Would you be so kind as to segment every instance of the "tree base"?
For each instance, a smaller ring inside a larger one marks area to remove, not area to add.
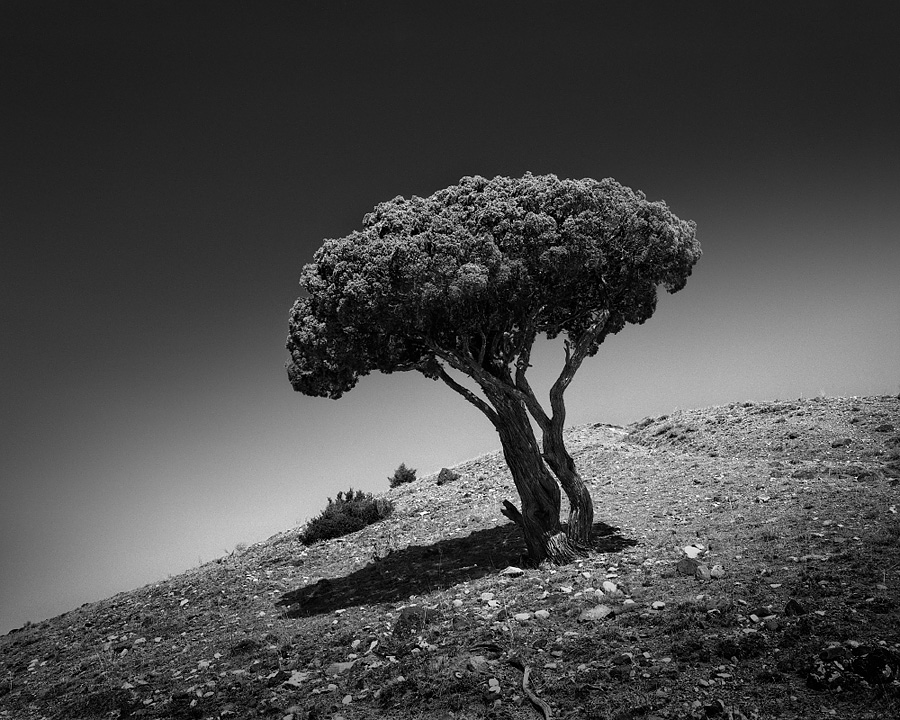
[[[580,557],[584,557],[586,553],[584,548],[570,540],[564,532],[548,533],[543,533],[535,537],[529,537],[529,530],[521,513],[516,506],[508,500],[504,500],[501,513],[521,528],[526,540],[526,544],[529,549],[529,558],[536,567],[545,562],[557,565],[564,565],[572,562]]]

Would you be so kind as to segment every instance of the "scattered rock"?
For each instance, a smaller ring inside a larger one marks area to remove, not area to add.
[[[526,573],[523,569],[513,566],[509,566],[501,571],[500,575],[508,577],[518,577],[523,575]]]
[[[832,661],[836,660],[841,661],[847,657],[848,653],[847,649],[840,645],[833,645],[823,649],[820,653],[820,659],[827,661]]]
[[[611,660],[612,665],[616,666],[627,665],[633,664],[634,660],[633,654],[628,652],[624,652],[614,656]]]
[[[807,686],[815,690],[839,690],[862,679],[870,685],[876,686],[891,683],[898,678],[900,670],[900,655],[883,647],[871,647],[856,644],[850,648],[839,645],[832,645],[823,649],[818,656],[811,662],[806,677]]]
[[[354,665],[356,661],[350,661],[346,662],[339,662],[330,664],[325,671],[326,675],[333,677],[344,673],[351,669]]]
[[[303,682],[308,679],[311,673],[310,672],[292,671],[289,676],[283,683],[289,685],[296,687],[300,687]]]
[[[894,425],[887,423],[877,426],[874,430],[877,432],[891,432],[895,430]]]
[[[696,567],[695,575],[698,579],[703,580],[707,580],[711,579],[712,575],[710,570],[707,565],[701,563]]]
[[[697,558],[703,551],[703,549],[693,545],[689,545],[682,548],[683,552],[687,555],[688,558],[693,559]]]
[[[436,484],[440,486],[441,485],[455,481],[461,478],[459,474],[447,468],[442,468],[437,477]]]
[[[710,718],[718,717],[724,713],[725,709],[725,704],[721,699],[717,699],[712,702],[704,706],[703,707],[703,717]]]
[[[534,616],[542,620],[546,620],[549,619],[550,615],[549,611],[543,609],[535,611]]]
[[[852,443],[852,438],[846,438],[835,439],[831,444],[831,448],[836,448],[848,446]]]
[[[578,617],[578,622],[586,622],[604,619],[614,613],[613,609],[603,604],[600,604],[592,608],[582,611]]]
[[[808,611],[800,602],[793,598],[788,600],[785,606],[784,615],[789,616],[799,616],[807,614]]]
[[[530,612],[519,612],[521,613],[516,613],[513,617],[516,621],[523,624],[527,623],[531,620],[533,616]]]
[[[680,559],[676,567],[677,572],[683,575],[691,576],[695,575],[698,567],[702,564],[695,559],[687,557]]]
[[[725,571],[722,565],[717,564],[712,567],[709,571],[710,576],[713,578],[719,579],[725,576]]]
[[[854,657],[850,664],[851,670],[872,685],[883,685],[897,680],[900,673],[900,655],[882,647],[869,648],[862,646],[854,650]]]
[[[652,603],[651,608],[654,610],[661,610],[665,608],[665,602],[661,601],[656,601]]]

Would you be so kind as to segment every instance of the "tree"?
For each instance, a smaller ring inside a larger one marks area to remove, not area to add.
[[[660,284],[671,293],[682,289],[701,253],[693,222],[678,219],[663,202],[648,202],[645,196],[609,179],[560,180],[555,175],[535,176],[530,173],[521,178],[469,177],[428,197],[397,198],[380,204],[363,218],[363,228],[343,238],[326,240],[303,270],[300,284],[305,291],[293,306],[290,319],[288,376],[294,389],[306,395],[338,398],[372,370],[386,373],[415,370],[444,383],[481,411],[496,429],[521,501],[521,512],[507,500],[503,512],[521,526],[532,562],[566,563],[588,544],[594,515],[591,497],[564,443],[565,392],[585,358],[594,355],[604,340],[630,323],[641,324],[654,313]],[[563,338],[564,364],[549,393],[549,410],[539,402],[527,378],[532,345],[541,336]],[[571,506],[566,533],[560,523],[561,486]],[[470,378],[481,392],[466,387],[459,373]],[[541,431],[539,445],[528,416]]]

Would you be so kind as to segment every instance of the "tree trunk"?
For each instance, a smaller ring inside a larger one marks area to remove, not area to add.
[[[562,529],[559,519],[561,504],[559,485],[545,464],[536,440],[524,405],[518,400],[499,393],[490,393],[490,399],[498,415],[498,421],[494,423],[499,435],[505,459],[511,473],[522,503],[520,517],[517,521],[522,529],[531,561],[537,565],[547,559],[555,564],[564,564],[573,560],[577,554]],[[514,520],[513,513],[507,511],[506,515]]]
[[[556,476],[568,499],[570,505],[567,533],[568,540],[577,547],[585,548],[589,546],[594,515],[592,498],[571,457],[564,444],[561,424],[553,423],[553,428],[543,434],[544,457],[548,465]]]

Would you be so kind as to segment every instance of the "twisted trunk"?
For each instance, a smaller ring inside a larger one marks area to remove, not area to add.
[[[564,564],[576,558],[576,552],[563,531],[559,520],[561,501],[559,486],[545,464],[536,440],[525,408],[521,401],[501,394],[491,394],[490,400],[497,414],[496,428],[500,438],[505,460],[509,468],[522,503],[521,513],[516,513],[515,508],[507,502],[504,514],[517,522],[522,529],[531,560],[535,565],[547,560],[555,564]]]
[[[594,515],[592,498],[575,465],[574,461],[565,446],[563,432],[566,414],[564,399],[564,393],[580,364],[580,359],[577,353],[568,359],[563,372],[551,388],[550,397],[552,415],[548,422],[542,423],[544,459],[553,471],[567,496],[570,505],[567,533],[569,540],[578,546],[587,547],[590,543],[590,537]]]
[[[569,514],[567,530],[567,536],[570,542],[578,547],[587,547],[590,543],[591,530],[593,525],[594,513],[591,495],[579,473],[571,456],[566,449],[562,436],[562,425],[543,434],[544,459],[559,481],[569,501]]]

